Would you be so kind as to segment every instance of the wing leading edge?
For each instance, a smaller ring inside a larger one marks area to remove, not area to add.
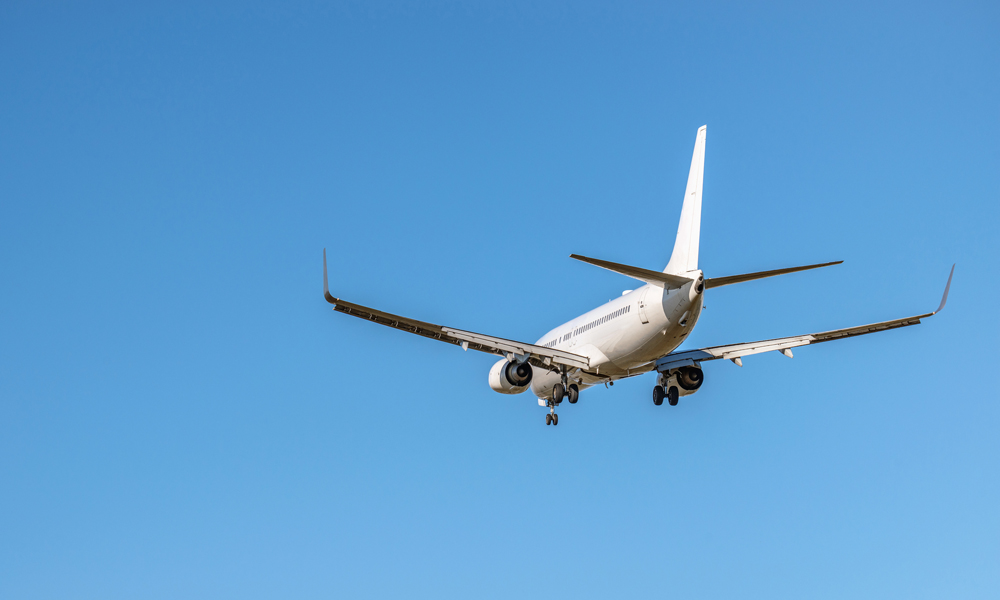
[[[656,370],[662,371],[703,361],[724,358],[732,361],[742,367],[741,357],[754,354],[772,351],[779,351],[792,358],[792,348],[908,326],[919,324],[922,319],[935,315],[943,309],[946,303],[955,267],[953,264],[939,307],[933,312],[915,316],[865,325],[811,334],[745,343],[712,347],[669,354],[656,361]]]
[[[438,325],[389,313],[333,297],[329,290],[326,253],[324,248],[324,297],[333,307],[335,311],[354,316],[404,331],[459,346],[466,350],[470,349],[506,357],[510,359],[526,357],[531,365],[546,369],[555,369],[560,367],[587,369],[590,361],[587,357],[551,348],[466,331]]]

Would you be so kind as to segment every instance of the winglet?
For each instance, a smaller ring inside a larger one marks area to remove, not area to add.
[[[323,278],[324,294],[325,298],[328,302],[332,304],[336,304],[337,299],[332,296],[329,291],[328,286],[327,261],[325,247],[323,253]]]
[[[936,314],[942,310],[945,307],[948,296],[953,275],[954,274],[955,264],[953,264],[942,298],[941,302],[938,308],[931,314]]]

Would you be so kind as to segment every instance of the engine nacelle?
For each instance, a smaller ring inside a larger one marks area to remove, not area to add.
[[[698,367],[688,366],[677,369],[676,374],[676,380],[680,388],[692,392],[700,388],[704,381],[703,371]]]
[[[527,390],[531,382],[533,373],[531,365],[527,363],[511,363],[506,359],[502,359],[491,367],[489,375],[489,385],[494,391],[505,394],[518,394]]]
[[[704,381],[704,375],[702,369],[698,366],[685,366],[671,369],[667,372],[661,373],[658,384],[663,386],[666,391],[671,387],[676,386],[680,396],[687,396],[696,392],[702,385]]]

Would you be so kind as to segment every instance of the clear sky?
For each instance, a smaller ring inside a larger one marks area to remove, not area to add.
[[[1000,594],[1000,397],[997,388],[1000,278],[1000,11],[996,2],[776,3],[750,8],[734,3],[428,2],[257,3],[7,3],[0,11],[0,598],[649,598],[997,598]],[[567,258],[572,252],[661,270],[670,254],[696,129],[709,124],[700,263],[708,277],[835,260],[842,266],[713,290],[688,348],[806,333],[923,313],[935,309],[952,263],[958,264],[947,310],[917,327],[797,350],[793,361],[775,353],[707,365],[703,390],[672,408],[651,403],[652,375],[585,392],[553,429],[531,395],[501,396],[486,386],[493,358],[335,314],[321,298],[321,250],[328,247],[335,295],[420,319],[526,341],[637,284],[626,278]]]

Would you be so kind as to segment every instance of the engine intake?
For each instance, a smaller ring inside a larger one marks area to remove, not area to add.
[[[516,394],[524,392],[531,383],[533,372],[531,365],[527,363],[513,363],[504,358],[492,366],[489,375],[489,386],[496,392],[507,394]]]
[[[517,387],[523,387],[529,385],[531,381],[533,373],[531,366],[527,363],[516,364],[512,363],[508,363],[504,369],[504,374],[507,380],[513,385]]]

